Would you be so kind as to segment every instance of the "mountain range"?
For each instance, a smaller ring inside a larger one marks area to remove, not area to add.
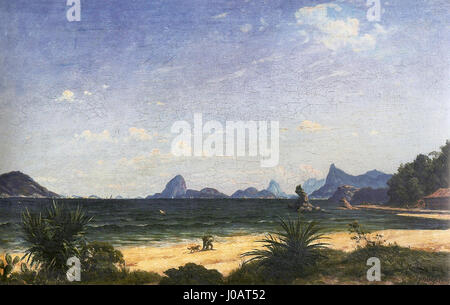
[[[271,180],[267,189],[260,190],[260,191],[253,187],[250,187],[243,190],[237,190],[230,196],[227,195],[213,188],[204,188],[200,190],[187,189],[185,180],[181,175],[177,175],[168,182],[162,192],[147,196],[146,199],[163,198],[171,199],[178,198],[176,199],[189,198],[259,198],[266,199],[289,198],[289,196],[284,193],[279,185],[275,180]]]
[[[332,163],[325,181],[324,185],[310,194],[309,198],[324,198],[328,199],[335,193],[339,186],[345,185],[349,185],[358,188],[362,188],[369,187],[375,189],[383,188],[387,188],[387,181],[393,176],[376,170],[369,171],[364,174],[355,176],[347,174],[343,170],[339,169]]]
[[[289,195],[284,192],[275,180],[271,180],[267,188],[260,190],[253,187],[249,187],[245,189],[236,191],[230,196],[219,191],[213,188],[204,188],[200,190],[188,189],[185,180],[181,175],[177,175],[168,182],[163,191],[146,197],[147,199],[154,198],[246,198],[279,199],[295,198],[297,195]],[[378,189],[387,187],[387,182],[392,176],[376,170],[369,171],[364,174],[356,176],[350,175],[339,169],[333,164],[331,164],[327,177],[321,180],[315,179],[309,179],[303,184],[304,190],[308,193],[310,198],[331,198],[341,185],[348,185],[357,188],[367,188]],[[0,198],[11,197],[24,197],[45,198],[62,197],[59,195],[50,191],[36,182],[29,176],[18,171],[12,172],[0,175]],[[92,195],[88,198],[100,198]],[[366,190],[365,193],[373,193]]]

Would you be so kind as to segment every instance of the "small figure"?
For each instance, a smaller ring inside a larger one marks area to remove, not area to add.
[[[202,251],[211,250],[213,250],[213,246],[212,241],[213,243],[214,239],[212,235],[206,235],[202,237],[203,242],[203,246]]]

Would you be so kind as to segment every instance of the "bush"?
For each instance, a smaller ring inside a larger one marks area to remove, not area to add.
[[[324,235],[319,233],[320,229],[316,222],[304,222],[299,218],[295,221],[287,221],[279,220],[283,231],[274,235],[268,234],[266,239],[262,240],[264,249],[258,249],[244,253],[241,257],[252,257],[245,263],[256,262],[263,276],[269,280],[278,283],[286,283],[290,282],[296,277],[301,276],[305,269],[316,264],[321,255],[321,250],[325,249],[326,244],[320,242]]]
[[[84,279],[91,280],[106,278],[117,272],[125,267],[125,262],[123,258],[123,254],[118,250],[115,250],[113,246],[106,242],[99,242],[95,241],[88,244],[82,249],[80,259]]]
[[[65,279],[65,274],[68,269],[67,264],[67,259],[73,256],[80,257],[80,251],[86,242],[84,238],[86,226],[92,218],[87,217],[80,207],[73,211],[66,208],[53,202],[53,205],[47,210],[45,215],[31,215],[28,210],[22,215],[22,226],[24,233],[24,240],[32,246],[26,250],[24,255],[31,267],[39,267],[39,272],[45,272],[47,277],[57,279]]]
[[[265,278],[257,262],[249,262],[251,263],[244,264],[237,269],[233,270],[226,279],[225,283],[232,285],[246,285],[267,284],[271,284],[269,278]]]
[[[165,275],[160,282],[161,285],[214,285],[223,284],[223,277],[221,273],[215,269],[211,270],[207,269],[203,266],[192,263],[187,263],[187,264],[178,268],[179,269],[172,268],[164,272]]]
[[[366,263],[368,258],[372,257],[376,257],[380,259],[381,265],[382,280],[400,280],[401,283],[410,284],[436,282],[442,281],[447,283],[450,280],[448,268],[449,253],[437,252],[430,252],[419,250],[415,250],[390,244],[392,245],[383,245],[371,246],[358,249],[351,253],[341,262],[349,267],[345,269],[347,275],[359,275],[365,278],[365,273],[367,269]]]

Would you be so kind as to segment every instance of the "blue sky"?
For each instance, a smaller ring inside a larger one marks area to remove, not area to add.
[[[331,162],[353,175],[375,169],[393,173],[400,163],[410,161],[415,155],[436,150],[450,137],[449,102],[449,2],[445,1],[380,1],[382,12],[379,22],[368,22],[366,1],[233,0],[161,1],[146,0],[126,1],[81,1],[81,22],[67,22],[65,0],[39,1],[0,1],[0,172],[21,170],[52,190],[61,194],[143,196],[160,191],[168,180],[177,174],[183,174],[190,188],[214,187],[229,194],[236,189],[252,186],[263,189],[274,177],[287,193],[293,193],[295,186],[310,177],[324,177]],[[193,157],[176,158],[170,154],[170,144],[175,135],[170,133],[170,127],[177,120],[192,121],[195,112],[203,114],[204,120],[276,120],[280,122],[280,163],[274,168],[262,168],[256,158]]]

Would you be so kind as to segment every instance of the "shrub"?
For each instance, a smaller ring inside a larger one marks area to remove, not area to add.
[[[164,272],[165,275],[160,282],[161,285],[215,285],[223,283],[223,277],[221,273],[215,269],[211,270],[207,269],[203,266],[192,263],[187,263],[187,264],[178,268],[179,269],[172,268]]]
[[[125,262],[123,258],[123,254],[118,250],[114,249],[112,245],[106,242],[100,242],[96,241],[90,243],[83,247],[80,258],[83,274],[83,278],[87,280],[103,278],[106,278],[117,272],[125,267]]]
[[[271,283],[269,278],[265,278],[261,271],[261,269],[257,263],[258,262],[249,262],[251,263],[244,264],[237,269],[233,270],[226,279],[226,284],[235,285],[246,285],[265,284],[269,284]]]
[[[24,258],[29,262],[31,267],[39,267],[39,272],[45,272],[49,278],[60,279],[65,279],[65,273],[68,268],[66,264],[68,258],[73,256],[80,257],[80,251],[85,243],[84,237],[86,225],[90,222],[91,218],[87,217],[79,206],[74,210],[70,210],[58,204],[54,201],[51,207],[47,209],[45,215],[31,215],[28,209],[22,216],[22,226],[24,233],[24,240],[32,246],[26,250]]]
[[[275,282],[285,283],[292,281],[295,277],[300,276],[305,269],[310,266],[315,264],[320,257],[322,257],[320,251],[326,247],[326,244],[319,241],[325,237],[320,233],[320,229],[316,222],[304,222],[299,218],[295,221],[279,219],[283,231],[274,235],[268,234],[266,239],[262,240],[264,249],[258,249],[244,253],[241,257],[252,257],[245,263],[256,261],[265,277]]]

